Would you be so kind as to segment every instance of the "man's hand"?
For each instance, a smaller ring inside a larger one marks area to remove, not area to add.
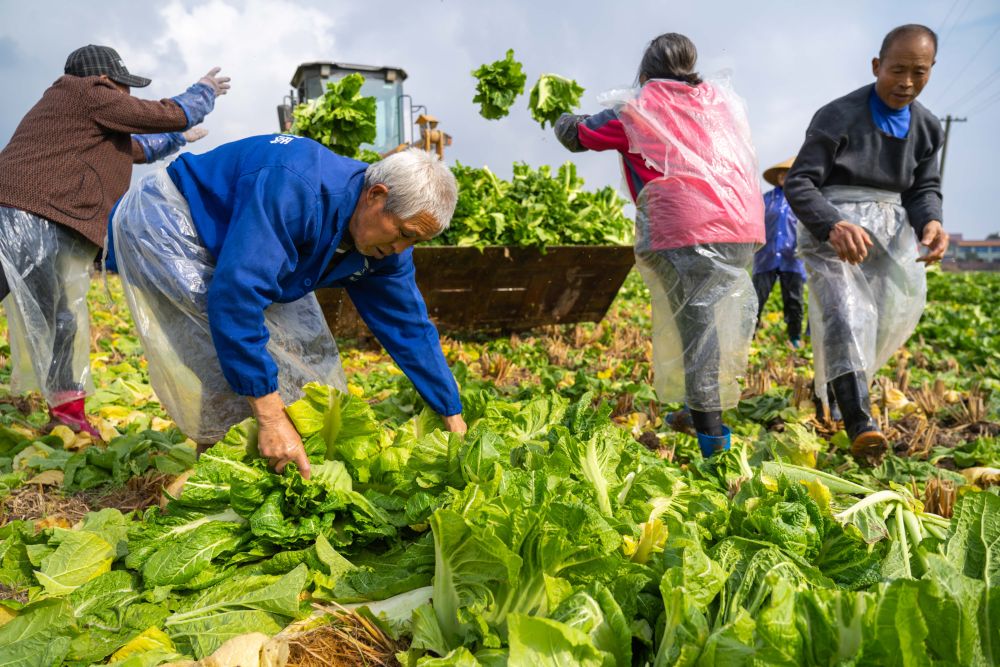
[[[868,233],[858,225],[842,220],[835,224],[829,235],[829,241],[836,251],[840,259],[851,264],[860,264],[867,255],[868,249],[874,245]]]
[[[311,472],[310,465],[299,435],[284,411],[284,405],[278,393],[276,392],[262,397],[249,399],[259,426],[258,448],[261,455],[265,457],[280,475],[289,462],[294,462],[304,478],[309,479]]]
[[[227,76],[217,76],[221,69],[220,67],[214,67],[199,80],[199,83],[204,83],[212,87],[216,97],[226,94],[230,88],[230,83],[231,78]]]
[[[940,261],[944,257],[949,245],[949,235],[944,231],[940,221],[934,220],[928,223],[924,228],[920,244],[928,248],[928,253],[917,260],[929,264]]]
[[[182,132],[182,135],[186,142],[191,143],[199,140],[205,137],[209,131],[201,126],[199,125]]]
[[[446,430],[460,434],[465,434],[467,431],[467,426],[461,414],[450,416],[442,417]]]

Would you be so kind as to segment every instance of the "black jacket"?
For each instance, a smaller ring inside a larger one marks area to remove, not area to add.
[[[822,107],[814,116],[807,131],[805,140],[785,181],[785,194],[795,214],[818,240],[826,241],[834,224],[844,218],[819,190],[825,186],[838,185],[864,186],[900,193],[912,227],[920,238],[925,225],[932,220],[942,221],[942,200],[937,153],[943,143],[943,131],[937,118],[919,102],[912,102],[910,128],[906,138],[892,137],[879,130],[872,119],[868,101],[874,84],[863,87]]]

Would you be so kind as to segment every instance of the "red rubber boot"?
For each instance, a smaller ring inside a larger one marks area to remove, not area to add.
[[[76,432],[84,431],[90,434],[95,440],[102,440],[100,434],[89,422],[86,416],[84,407],[85,395],[81,392],[69,400],[60,403],[49,408],[50,417],[66,425]]]

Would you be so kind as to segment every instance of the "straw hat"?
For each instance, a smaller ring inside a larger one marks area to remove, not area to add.
[[[777,177],[780,171],[790,169],[794,162],[795,158],[794,156],[769,168],[764,172],[763,176],[764,180],[773,185],[778,186]]]

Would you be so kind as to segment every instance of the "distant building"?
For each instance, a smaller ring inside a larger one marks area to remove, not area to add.
[[[946,259],[966,261],[977,261],[1000,262],[1000,239],[974,240],[965,240],[961,234],[952,234],[950,238],[950,244],[946,255]]]
[[[962,234],[951,234],[949,247],[943,261],[944,268],[948,268],[960,270],[1000,270],[1000,239],[970,240],[964,239]]]

